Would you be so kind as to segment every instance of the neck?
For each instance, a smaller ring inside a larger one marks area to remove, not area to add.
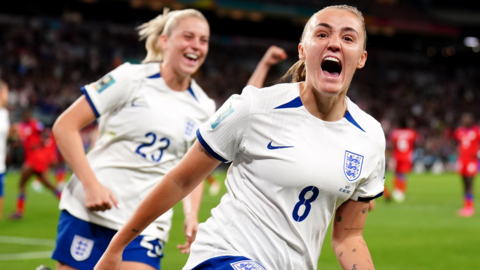
[[[346,91],[343,91],[337,95],[331,96],[327,96],[317,91],[311,87],[310,87],[305,83],[300,84],[300,95],[302,102],[309,113],[318,118],[324,121],[330,121],[332,122],[341,120],[344,116],[346,112],[347,108],[345,97],[346,97]]]
[[[175,91],[184,91],[188,89],[190,84],[190,76],[184,76],[179,74],[166,62],[161,62],[160,67],[161,75],[168,87]]]

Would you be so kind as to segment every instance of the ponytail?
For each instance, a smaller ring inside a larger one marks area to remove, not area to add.
[[[206,21],[205,17],[198,11],[193,9],[178,10],[170,12],[169,8],[164,8],[163,13],[155,18],[143,24],[137,28],[141,40],[147,39],[145,45],[147,51],[147,55],[142,62],[143,63],[155,61],[163,61],[163,52],[159,45],[159,37],[163,34],[169,37],[172,31],[176,26],[178,22],[181,18],[188,17],[196,17],[202,19]]]
[[[293,83],[305,81],[306,77],[306,74],[305,61],[301,60],[299,60],[281,77],[280,81],[286,82],[291,75],[291,82]]]

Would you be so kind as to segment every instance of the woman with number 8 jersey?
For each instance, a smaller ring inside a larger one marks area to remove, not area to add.
[[[210,31],[208,23],[202,14],[196,10],[189,9],[169,12],[165,10],[163,14],[139,27],[141,39],[146,39],[147,56],[141,65],[125,63],[95,82],[82,86],[83,95],[57,119],[53,129],[60,150],[74,172],[62,195],[60,205],[61,213],[58,226],[57,245],[52,257],[57,261],[57,269],[92,269],[105,250],[114,234],[122,227],[143,198],[181,160],[196,138],[195,132],[199,125],[212,116],[215,110],[215,104],[194,81],[191,77],[203,63],[207,54]],[[167,240],[171,224],[172,210],[168,210],[149,226],[139,231],[139,235],[123,252],[121,269],[159,269],[163,246]],[[197,215],[204,184],[200,184],[184,201],[186,244],[178,246],[183,253],[187,253],[196,234],[198,224]],[[96,119],[99,124],[99,136],[92,150],[85,156],[79,130]]]
[[[262,89],[247,86],[241,95],[233,95],[197,133],[198,139],[180,163],[170,171],[143,201],[124,227],[117,233],[97,265],[95,270],[118,269],[123,249],[149,224],[187,194],[221,162],[232,161],[226,180],[228,191],[207,221],[200,226],[185,269],[205,270],[222,269],[315,270],[317,266],[323,242],[330,222],[334,217],[332,237],[333,249],[343,269],[375,269],[363,233],[369,201],[381,195],[384,189],[385,137],[380,124],[351,101],[346,94],[356,69],[362,68],[367,60],[365,27],[362,15],[355,7],[343,6],[328,6],[313,15],[306,24],[298,49],[300,59],[286,75],[292,75],[293,82]]]

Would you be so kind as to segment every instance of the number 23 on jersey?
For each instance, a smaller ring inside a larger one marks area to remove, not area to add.
[[[168,138],[164,137],[158,140],[161,144],[154,153],[150,155],[146,154],[146,149],[142,150],[142,148],[149,147],[153,146],[157,141],[157,136],[154,132],[150,132],[145,135],[146,136],[144,137],[151,138],[151,142],[149,143],[144,143],[138,146],[135,152],[137,154],[148,160],[150,160],[154,162],[160,162],[164,152],[164,150],[168,148],[170,144],[170,140]]]

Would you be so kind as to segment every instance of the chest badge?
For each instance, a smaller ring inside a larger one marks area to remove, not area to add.
[[[354,181],[358,179],[361,173],[362,168],[363,164],[364,156],[350,152],[351,151],[345,151],[344,162],[344,173],[346,177],[349,181]]]

